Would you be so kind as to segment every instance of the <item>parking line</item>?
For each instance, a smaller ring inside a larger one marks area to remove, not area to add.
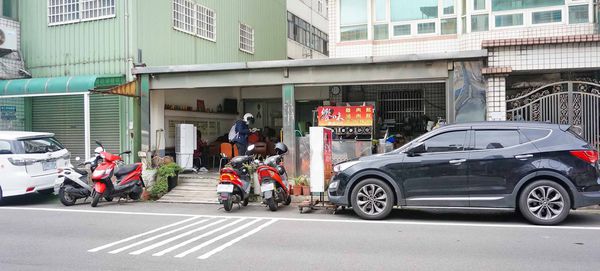
[[[88,250],[88,252],[95,252],[108,248],[112,246],[132,240],[141,237],[145,235],[151,234],[159,231],[185,223],[198,218],[201,216],[197,216],[187,219],[171,224],[143,233],[115,242],[105,245],[92,249]]]
[[[153,254],[153,256],[163,256],[163,255],[181,247],[205,237],[210,235],[218,231],[233,225],[245,220],[245,218],[243,218],[232,222],[220,228],[214,229],[199,236],[197,236],[193,238],[174,246]]]
[[[222,219],[217,221],[193,230],[186,232],[170,238],[154,244],[149,246],[130,253],[128,254],[135,255],[139,255],[145,252],[164,245],[173,241],[192,234],[223,222],[227,220],[226,219]]]
[[[188,250],[175,256],[176,258],[180,258],[184,257],[189,254],[199,250],[215,242],[224,238],[240,231],[262,220],[263,219],[256,219],[235,229],[226,233],[216,237],[199,245]]]
[[[185,229],[205,222],[209,220],[210,219],[205,219],[179,228],[163,233],[154,236],[137,242],[115,250],[108,252],[111,254],[115,254],[144,243],[146,243],[159,238]]]
[[[141,215],[150,216],[172,216],[185,217],[230,218],[237,219],[241,218],[252,219],[277,219],[281,221],[306,222],[340,223],[357,224],[375,224],[394,225],[437,226],[460,227],[473,227],[496,228],[517,228],[534,229],[557,230],[589,230],[600,231],[600,226],[545,226],[522,224],[492,223],[446,222],[424,221],[409,221],[387,220],[371,220],[349,219],[326,219],[304,218],[278,217],[237,216],[225,215],[201,215],[174,213],[161,213],[139,212],[106,211],[94,210],[65,209],[49,208],[14,207],[0,207],[0,210],[15,210],[38,211],[61,212],[84,213],[107,214]]]
[[[222,245],[198,257],[198,259],[206,259],[215,254],[234,244],[247,237],[254,234],[263,229],[276,222],[278,220],[276,219],[272,219],[272,220],[264,224],[263,224],[256,228]]]

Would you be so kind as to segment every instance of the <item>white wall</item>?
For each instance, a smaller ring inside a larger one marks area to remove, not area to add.
[[[318,11],[318,0],[287,0],[287,10],[325,33],[329,32],[329,26],[326,0],[322,0],[323,5],[322,12]],[[293,40],[288,38],[287,45],[288,57],[294,59],[300,59],[313,58],[311,59],[327,58],[327,56],[309,48]],[[312,51],[312,56],[308,55],[308,51]]]
[[[282,99],[282,86],[270,86],[268,87],[260,87],[242,88],[241,94],[243,99]],[[326,86],[319,86],[317,87],[295,87],[295,100],[329,100],[329,88]]]

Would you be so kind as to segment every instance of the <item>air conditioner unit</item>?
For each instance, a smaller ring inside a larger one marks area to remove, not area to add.
[[[18,32],[16,28],[5,26],[0,26],[0,50],[5,50],[14,51],[18,50],[17,46]]]

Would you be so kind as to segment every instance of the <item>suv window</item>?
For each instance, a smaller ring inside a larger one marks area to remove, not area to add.
[[[12,147],[11,143],[7,141],[0,140],[0,154],[13,154]]]
[[[456,151],[460,151],[464,150],[464,144],[466,135],[466,131],[453,131],[437,135],[424,141],[424,145],[426,153],[445,152]]]
[[[524,134],[528,141],[533,141],[538,140],[547,136],[551,131],[552,130],[544,129],[521,129],[521,132]]]
[[[505,148],[521,144],[520,143],[520,136],[518,130],[475,130],[475,143],[474,150],[498,149]]]
[[[64,148],[56,139],[48,137],[49,138],[42,138],[22,140],[23,145],[26,154],[38,153],[42,153],[53,152],[58,151],[64,149]]]

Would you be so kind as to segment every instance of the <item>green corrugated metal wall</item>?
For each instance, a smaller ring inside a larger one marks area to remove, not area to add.
[[[78,157],[85,157],[84,152],[85,148],[83,143],[84,133],[83,95],[75,95],[73,96],[37,97],[32,99],[32,130],[39,132],[51,132],[55,134],[57,139],[71,152],[73,158]],[[90,98],[90,105],[92,150],[96,147],[94,140],[99,140],[104,144],[107,150],[116,153],[120,150],[120,127],[118,118],[119,106],[119,100],[117,96],[110,96],[92,95]]]

